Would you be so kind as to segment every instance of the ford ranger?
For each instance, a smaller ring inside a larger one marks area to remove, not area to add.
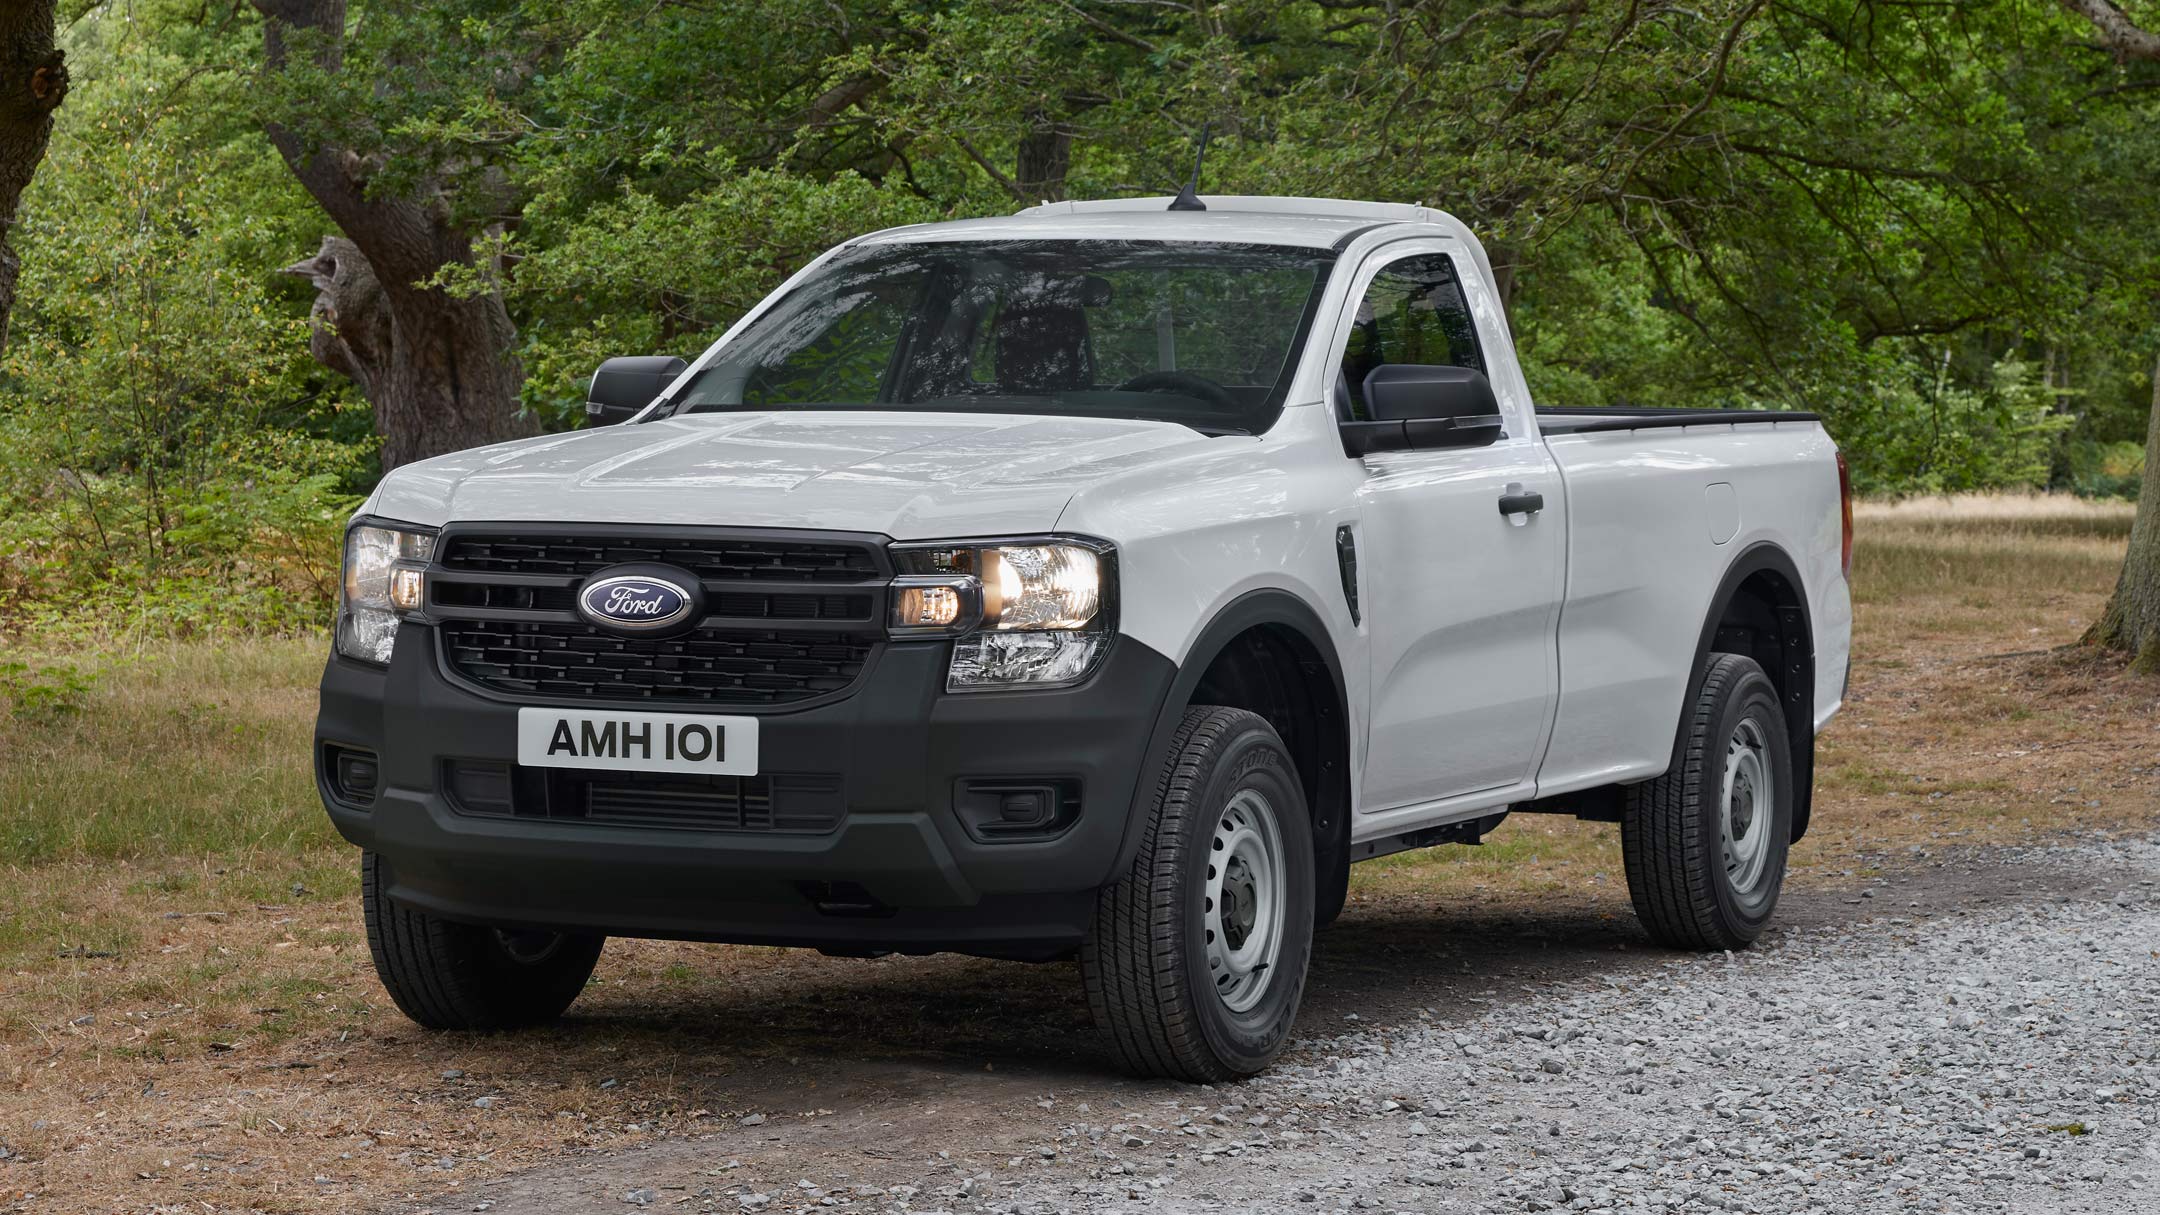
[[[1484,248],[1458,219],[1417,206],[1274,197],[1051,203],[1004,218],[904,227],[851,240],[801,270],[693,362],[648,356],[609,360],[589,385],[591,427],[431,459],[392,471],[352,520],[314,747],[322,802],[361,857],[367,935],[383,984],[402,1011],[431,1028],[506,1028],[558,1017],[585,986],[607,935],[804,946],[850,955],[952,951],[1028,961],[1077,957],[1090,1008],[1116,1058],[1140,1072],[1206,1082],[1260,1071],[1289,1038],[1315,933],[1342,911],[1352,862],[1442,843],[1474,843],[1509,813],[1548,812],[1617,823],[1634,907],[1653,941],[1701,950],[1744,947],[1773,914],[1790,846],[1808,827],[1815,736],[1840,706],[1848,668],[1850,517],[1840,454],[1813,414],[1533,406]]]

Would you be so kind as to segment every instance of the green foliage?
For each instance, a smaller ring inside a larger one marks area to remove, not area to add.
[[[80,712],[83,698],[92,688],[95,676],[70,665],[35,667],[20,661],[0,661],[0,708],[8,717],[21,722],[43,723]]]
[[[235,103],[244,74],[199,66],[133,37],[109,46],[93,39],[77,47],[78,83],[15,238],[27,267],[0,390],[0,611],[73,628],[291,627],[319,620],[334,589],[334,534],[367,476],[368,452],[341,423],[352,395],[311,365],[305,320],[273,274],[287,246],[315,224],[281,165]]]
[[[2063,487],[2084,497],[2115,497],[2135,500],[2139,495],[2148,455],[2142,444],[2125,440],[2104,443],[2080,439],[2066,445],[2061,456],[2064,467]]]
[[[1534,393],[1549,403],[1796,407],[1822,411],[1870,492],[2026,486],[2128,493],[2150,406],[2160,290],[2160,66],[2117,61],[2054,0],[1708,0],[1703,4],[1499,6],[1480,0],[1229,0],[1203,5],[987,0],[777,0],[628,7],[603,0],[353,0],[338,72],[313,65],[314,35],[289,37],[289,71],[264,74],[261,20],[238,0],[76,6],[64,35],[76,81],[13,238],[26,272],[0,386],[0,621],[82,619],[160,629],[298,625],[322,616],[341,513],[373,479],[372,417],[353,388],[307,357],[308,289],[276,268],[308,255],[329,226],[260,133],[267,122],[339,149],[374,197],[423,197],[500,255],[502,276],[441,275],[450,290],[502,291],[517,329],[526,405],[553,428],[579,425],[584,377],[610,354],[696,351],[824,247],[874,227],[1007,212],[1022,202],[1175,190],[1203,121],[1214,131],[1204,189],[1419,201],[1455,212],[1489,245]]]
[[[508,294],[523,313],[528,406],[566,426],[582,414],[584,377],[605,357],[628,352],[667,352],[692,357],[785,277],[833,244],[864,231],[939,218],[922,200],[897,186],[846,172],[823,181],[780,170],[740,170],[723,159],[706,164],[711,184],[673,204],[633,189],[569,215],[555,209],[567,201],[543,197],[532,206],[534,236],[510,242],[517,256]]]
[[[1874,398],[1841,402],[1842,443],[1862,458],[1854,460],[1855,489],[1867,493],[1943,493],[1996,488],[2039,489],[2048,484],[2052,440],[2073,422],[2057,410],[2054,394],[2038,380],[2033,366],[2007,357],[1996,363],[1986,387],[1960,386],[1942,373],[1908,362],[1901,380],[1889,369],[1866,386]]]

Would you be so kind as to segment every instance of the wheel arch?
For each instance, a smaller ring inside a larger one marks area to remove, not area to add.
[[[1224,606],[1203,629],[1181,663],[1150,734],[1142,780],[1136,786],[1115,874],[1125,874],[1138,851],[1144,819],[1171,761],[1176,732],[1187,708],[1196,704],[1221,704],[1253,711],[1273,724],[1295,761],[1313,819],[1316,861],[1323,863],[1334,853],[1346,858],[1350,812],[1350,715],[1344,671],[1329,630],[1316,610],[1288,590],[1266,588],[1245,593]]]
[[[1693,656],[1685,697],[1675,720],[1680,722],[1701,692],[1711,653],[1734,653],[1752,658],[1763,668],[1779,691],[1794,768],[1793,842],[1801,839],[1811,818],[1813,784],[1815,651],[1812,618],[1798,565],[1785,550],[1772,541],[1760,541],[1744,549],[1727,568],[1712,597]],[[1677,730],[1669,768],[1680,763],[1685,736]]]

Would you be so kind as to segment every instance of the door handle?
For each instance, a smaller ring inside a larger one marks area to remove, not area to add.
[[[1511,486],[1511,492],[1502,493],[1498,501],[1499,511],[1502,516],[1525,515],[1540,513],[1544,507],[1544,498],[1541,493],[1534,491],[1524,491]]]

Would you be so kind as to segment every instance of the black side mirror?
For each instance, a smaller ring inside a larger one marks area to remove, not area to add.
[[[609,359],[602,363],[591,379],[587,396],[588,425],[594,426],[620,423],[634,416],[652,402],[688,365],[682,358],[671,356],[629,356]]]
[[[1382,364],[1367,375],[1363,395],[1374,420],[1342,423],[1341,429],[1346,453],[1358,457],[1375,451],[1440,449],[1489,445],[1502,436],[1502,416],[1488,378],[1474,369],[1442,365]]]

